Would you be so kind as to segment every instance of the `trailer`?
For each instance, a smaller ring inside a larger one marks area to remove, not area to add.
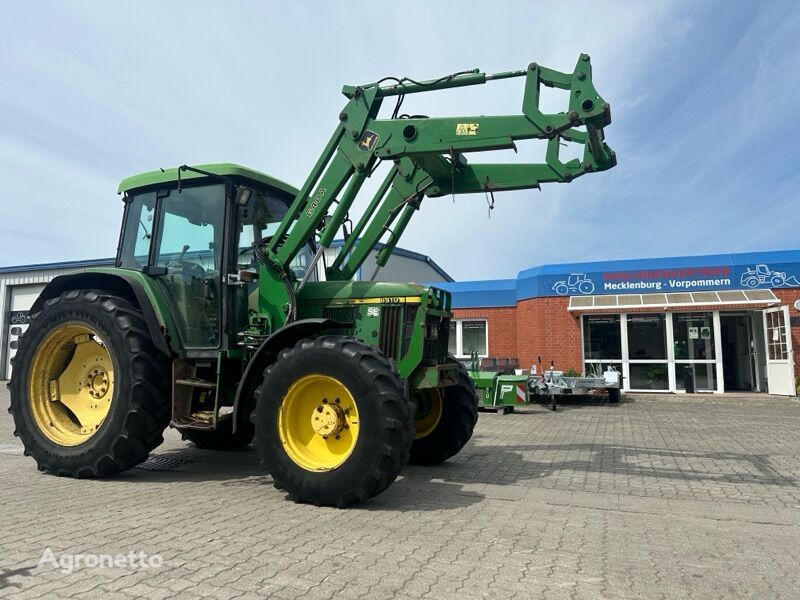
[[[613,403],[618,403],[620,398],[620,392],[622,385],[622,373],[610,367],[600,375],[582,375],[577,377],[565,376],[563,371],[551,369],[543,372],[540,376],[532,375],[528,378],[528,391],[533,398],[549,400],[555,411],[555,396],[587,394],[594,391],[603,390],[608,393],[608,402]]]

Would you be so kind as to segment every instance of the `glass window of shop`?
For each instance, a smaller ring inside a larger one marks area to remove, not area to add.
[[[583,319],[583,329],[584,369],[585,373],[595,376],[601,376],[604,371],[612,368],[621,372],[622,359],[621,324],[620,315],[585,315]]]
[[[715,311],[693,312],[639,313],[583,315],[581,322],[584,369],[587,374],[601,376],[604,371],[610,369],[620,370],[624,375],[624,389],[634,391],[685,391],[687,377],[693,377],[695,391],[710,392],[719,390],[722,358],[719,346],[718,315]]]
[[[627,317],[628,353],[630,360],[654,360],[667,358],[667,352],[665,318],[665,314],[632,314]]]
[[[672,313],[674,355],[675,359],[676,390],[686,390],[685,382],[687,374],[691,372],[694,382],[695,391],[712,391],[716,389],[715,337],[713,312],[702,312],[700,313]]]
[[[667,343],[666,316],[663,312],[652,314],[628,314],[627,319],[627,331],[629,367],[629,388],[636,390],[669,390]]]

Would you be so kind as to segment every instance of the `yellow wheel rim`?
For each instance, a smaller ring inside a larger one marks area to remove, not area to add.
[[[414,420],[413,425],[415,429],[415,439],[423,438],[431,434],[440,422],[443,410],[443,406],[442,397],[438,389],[426,389],[417,396],[417,404],[419,417]]]
[[[96,332],[82,324],[68,324],[59,326],[48,334],[36,349],[30,372],[29,387],[29,400],[31,412],[38,428],[48,439],[61,446],[75,446],[85,442],[96,434],[109,412],[114,394],[114,372],[112,359],[107,346]]]
[[[357,442],[359,430],[359,417],[356,402],[346,386],[336,379],[325,375],[312,374],[303,377],[293,383],[285,395],[278,416],[278,431],[281,443],[288,456],[299,466],[310,471],[329,471],[342,465],[351,454]]]

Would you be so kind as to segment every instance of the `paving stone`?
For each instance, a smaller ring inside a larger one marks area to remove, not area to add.
[[[428,598],[437,600],[483,598],[796,598],[800,583],[800,402],[772,397],[684,397],[629,395],[618,406],[578,399],[563,403],[556,413],[534,406],[512,415],[482,414],[472,441],[457,458],[435,467],[408,467],[389,490],[359,507],[343,510],[292,504],[259,469],[256,450],[222,453],[198,450],[170,430],[154,455],[176,466],[170,472],[135,469],[106,480],[71,480],[38,473],[32,460],[23,456],[8,414],[0,412],[0,598],[273,598],[285,600]],[[144,553],[162,558],[160,566],[145,569],[83,568],[69,574],[47,565],[37,566],[46,547],[56,555]],[[0,410],[8,406],[8,392],[0,389]]]

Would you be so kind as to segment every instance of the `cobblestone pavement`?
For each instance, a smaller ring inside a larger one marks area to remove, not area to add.
[[[779,398],[635,396],[618,405],[574,400],[555,413],[536,407],[511,415],[482,414],[472,443],[451,462],[434,468],[409,467],[388,491],[358,508],[341,510],[293,504],[258,470],[255,452],[217,453],[197,450],[172,432],[146,465],[107,480],[71,480],[37,473],[32,459],[24,457],[7,414],[0,416],[0,596],[19,598],[212,598],[348,599],[429,598],[439,600],[481,598],[798,598],[800,577],[800,402]],[[48,563],[37,566],[47,547],[62,561],[67,554],[144,552],[164,559],[160,568],[81,568],[69,573]],[[1,391],[0,405],[8,405],[8,393]]]

